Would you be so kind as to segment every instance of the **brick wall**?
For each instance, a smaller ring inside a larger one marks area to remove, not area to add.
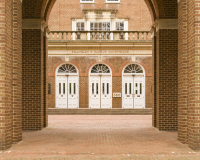
[[[13,44],[14,42],[13,51],[13,112],[13,142],[16,143],[22,140],[22,95],[22,29],[21,31],[22,25],[22,12],[21,7],[22,9],[22,4],[20,0],[13,0],[13,25]]]
[[[1,29],[0,42],[0,64],[1,62],[0,69],[0,101],[0,150],[8,149],[12,144],[20,141],[22,136],[21,125],[21,8],[21,4],[20,0],[6,1],[4,0],[0,2],[1,12],[1,24],[0,31]]]
[[[183,0],[179,2],[179,35],[178,48],[179,46],[178,57],[178,68],[179,72],[178,77],[178,91],[179,89],[178,96],[178,121],[181,123],[178,123],[178,140],[183,143],[187,143],[188,139],[188,123],[187,118],[188,94],[188,67],[187,58],[188,60],[187,53],[187,4],[187,0]]]
[[[68,63],[73,63],[77,64],[80,69],[81,73],[79,73],[80,77],[79,78],[79,107],[82,108],[88,108],[89,104],[89,83],[88,74],[90,65],[98,60],[98,56],[89,56],[85,57],[81,56],[72,56],[74,57],[70,57],[70,62]],[[131,58],[130,56],[122,56],[124,57],[116,56],[118,57],[112,56],[104,56],[103,58],[102,56],[103,62],[104,63],[109,63],[110,66],[111,64],[113,77],[112,78],[112,92],[122,92],[122,77],[120,76],[121,72],[122,65],[127,62],[130,62]],[[53,74],[56,71],[54,69],[57,64],[65,59],[63,56],[52,56],[54,57],[49,56],[48,59],[48,74],[51,75],[51,76],[48,76],[48,81],[51,85],[51,94],[48,95],[48,108],[55,108],[55,76],[52,76]],[[148,57],[142,56],[143,57],[138,56],[137,58],[136,56],[136,61],[141,63],[145,65],[147,68],[146,72],[148,76],[146,78],[146,108],[152,108],[153,103],[152,98],[152,76],[151,78],[152,70],[152,57],[150,56],[146,56]],[[122,98],[113,98],[112,102],[113,108],[122,108]]]
[[[155,83],[160,84],[156,86],[157,92],[156,90],[157,114],[156,112],[157,120],[157,128],[160,130],[176,130],[177,128],[178,96],[178,42],[178,30],[174,29],[160,29],[157,33],[157,48],[156,55],[157,53],[156,59],[157,57],[156,66],[157,64],[156,78],[157,82]]]
[[[200,150],[200,113],[200,101],[199,94],[200,90],[199,87],[199,83],[200,71],[199,73],[200,67],[200,60],[199,62],[200,56],[199,45],[200,41],[199,40],[200,36],[199,31],[199,24],[200,26],[199,19],[199,8],[200,2],[198,1],[187,1],[187,13],[188,11],[187,20],[187,34],[188,38],[187,43],[188,64],[188,111],[187,109],[188,116],[187,121],[188,119],[188,141],[189,147],[196,150]]]
[[[95,4],[79,4],[80,0],[75,0],[71,1],[65,0],[57,0],[54,5],[49,18],[49,24],[50,30],[55,31],[61,31],[72,30],[72,24],[71,17],[84,17],[84,12],[83,14],[82,9],[118,9],[118,11],[116,15],[116,17],[123,18],[127,17],[130,18],[129,21],[129,30],[150,30],[152,22],[151,16],[144,0],[125,0],[121,1],[121,4],[105,4],[105,0],[95,0]]]
[[[43,58],[44,60],[43,49],[43,33],[41,29],[23,29],[22,34],[22,44],[23,42],[22,51],[22,75],[23,79],[22,84],[22,124],[23,130],[39,130],[43,128],[44,124],[43,114],[44,110],[43,105],[44,105],[43,101],[44,99],[43,94],[44,88],[44,63]]]
[[[153,112],[152,117],[152,126],[157,127],[157,89],[156,87],[157,81],[156,77],[157,79],[157,56],[156,52],[157,50],[156,46],[158,45],[156,45],[157,39],[156,41],[156,36],[154,35],[152,39],[153,44],[152,47],[153,48],[152,53],[152,66],[153,70],[152,77],[153,89],[152,87],[153,96],[152,94],[153,98],[153,101],[152,114]]]

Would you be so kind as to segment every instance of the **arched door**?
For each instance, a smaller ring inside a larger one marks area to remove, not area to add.
[[[112,74],[110,68],[104,64],[97,64],[91,68],[89,76],[89,108],[112,108]]]
[[[122,75],[122,97],[123,95],[122,106],[124,108],[145,108],[145,75],[144,70],[140,65],[134,64],[130,64],[124,68]]]
[[[79,108],[79,79],[78,72],[75,66],[74,66],[70,64],[64,64],[60,66],[59,66],[57,70],[56,81],[56,108]]]

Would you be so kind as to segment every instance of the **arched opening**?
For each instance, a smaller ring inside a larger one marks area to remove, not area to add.
[[[56,108],[79,108],[79,75],[78,70],[75,66],[71,64],[65,63],[66,64],[62,64],[57,68],[56,73],[56,85],[55,89],[56,95]]]
[[[123,108],[145,108],[145,71],[142,66],[141,66],[137,64],[130,64],[125,67],[124,67],[122,75],[122,98],[123,96],[122,104]]]
[[[104,64],[97,64],[92,67],[91,68],[89,72],[89,108],[112,108],[112,73],[111,68]]]

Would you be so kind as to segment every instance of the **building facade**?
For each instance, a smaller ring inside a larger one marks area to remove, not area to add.
[[[48,94],[47,96],[49,108],[110,108],[152,108],[153,98],[152,87],[152,46],[150,30],[152,19],[145,2],[141,0],[135,0],[131,1],[127,0],[104,0],[86,0],[88,1],[78,0],[71,1],[57,0],[49,17],[49,26],[50,30],[48,42],[48,58],[47,63],[48,81]]]

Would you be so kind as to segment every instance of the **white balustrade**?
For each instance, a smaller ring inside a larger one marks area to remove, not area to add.
[[[90,41],[114,41],[112,40],[119,41],[151,41],[151,33],[148,31],[53,31],[49,33],[49,41],[83,41],[81,40]]]

